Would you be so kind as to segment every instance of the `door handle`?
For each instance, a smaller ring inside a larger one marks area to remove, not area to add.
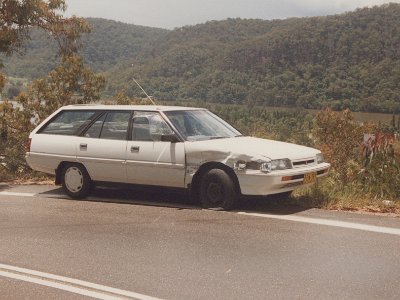
[[[139,152],[140,148],[139,146],[131,146],[131,152]]]
[[[86,145],[88,144],[85,144],[81,143],[80,146],[80,150],[86,151],[88,146]]]

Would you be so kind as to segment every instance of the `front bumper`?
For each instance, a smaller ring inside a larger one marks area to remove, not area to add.
[[[309,186],[316,182],[306,183],[304,181],[304,175],[307,174],[316,173],[316,179],[327,176],[330,167],[330,163],[321,163],[321,164],[299,168],[283,170],[281,171],[274,171],[270,173],[263,173],[259,171],[254,171],[236,172],[240,186],[241,192],[244,195],[268,195],[292,191],[298,188]]]

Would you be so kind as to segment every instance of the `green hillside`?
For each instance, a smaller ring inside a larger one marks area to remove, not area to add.
[[[330,106],[336,109],[349,108],[353,110],[396,112],[400,112],[400,4],[391,4],[335,16],[293,19],[278,21],[230,20],[182,28],[169,33],[157,45],[158,51],[154,51],[151,56],[136,65],[131,74],[117,67],[109,71],[110,90],[120,89],[132,74],[139,76],[146,87],[154,96],[164,99],[198,99],[228,103],[251,103],[274,106],[299,106],[309,108],[318,108]]]
[[[344,14],[324,17],[300,18],[267,21],[263,20],[231,19],[180,28],[171,31],[138,26],[97,19],[89,19],[94,27],[93,33],[84,41],[83,53],[86,60],[95,70],[105,72],[107,83],[105,95],[112,96],[116,91],[124,89],[130,95],[140,95],[139,89],[132,84],[132,77],[138,79],[150,94],[162,100],[187,99],[197,99],[211,102],[252,104],[274,106],[296,106],[310,108],[332,107],[336,109],[349,108],[355,110],[389,112],[400,112],[400,4],[389,4],[377,7],[360,9]],[[51,48],[48,41],[37,33],[29,44],[25,57],[13,57],[5,63],[7,72],[14,77],[36,77],[49,69],[55,52]]]
[[[159,38],[169,31],[162,29],[133,25],[109,20],[90,18],[86,20],[90,23],[93,31],[82,39],[83,46],[81,52],[86,62],[94,70],[98,72],[105,71],[112,67],[119,62],[129,59],[134,59],[142,52],[144,47],[149,43]],[[11,76],[18,77],[23,77],[31,79],[46,75],[49,71],[53,69],[57,62],[57,46],[54,40],[41,31],[33,30],[31,36],[30,40],[26,42],[20,54],[15,55],[3,58],[6,73]]]

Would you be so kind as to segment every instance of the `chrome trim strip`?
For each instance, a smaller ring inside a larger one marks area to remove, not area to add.
[[[177,169],[181,170],[185,169],[185,165],[183,164],[166,163],[160,162],[140,161],[127,160],[126,163],[131,166],[136,165],[136,166],[153,167],[162,168]]]

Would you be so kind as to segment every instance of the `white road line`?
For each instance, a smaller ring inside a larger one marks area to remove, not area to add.
[[[0,264],[0,276],[6,277],[51,287],[82,295],[104,300],[125,299],[152,300],[161,300],[161,299],[134,292],[119,289],[75,279],[37,271],[4,264]]]
[[[282,215],[265,214],[255,213],[238,212],[238,214],[243,215],[275,219],[305,223],[323,225],[337,227],[352,229],[367,231],[372,232],[389,234],[396,235],[400,235],[400,229],[398,228],[384,227],[364,224],[333,220],[314,218],[304,217],[300,216]]]
[[[112,296],[79,288],[46,280],[40,279],[33,277],[17,274],[9,272],[0,271],[0,276],[32,283],[50,287],[63,290],[74,293],[90,297],[97,299],[108,300],[120,300],[124,298]]]
[[[28,193],[14,192],[10,192],[2,191],[4,192],[0,192],[0,195],[8,196],[12,196],[27,197],[32,197],[36,195],[36,193]]]

